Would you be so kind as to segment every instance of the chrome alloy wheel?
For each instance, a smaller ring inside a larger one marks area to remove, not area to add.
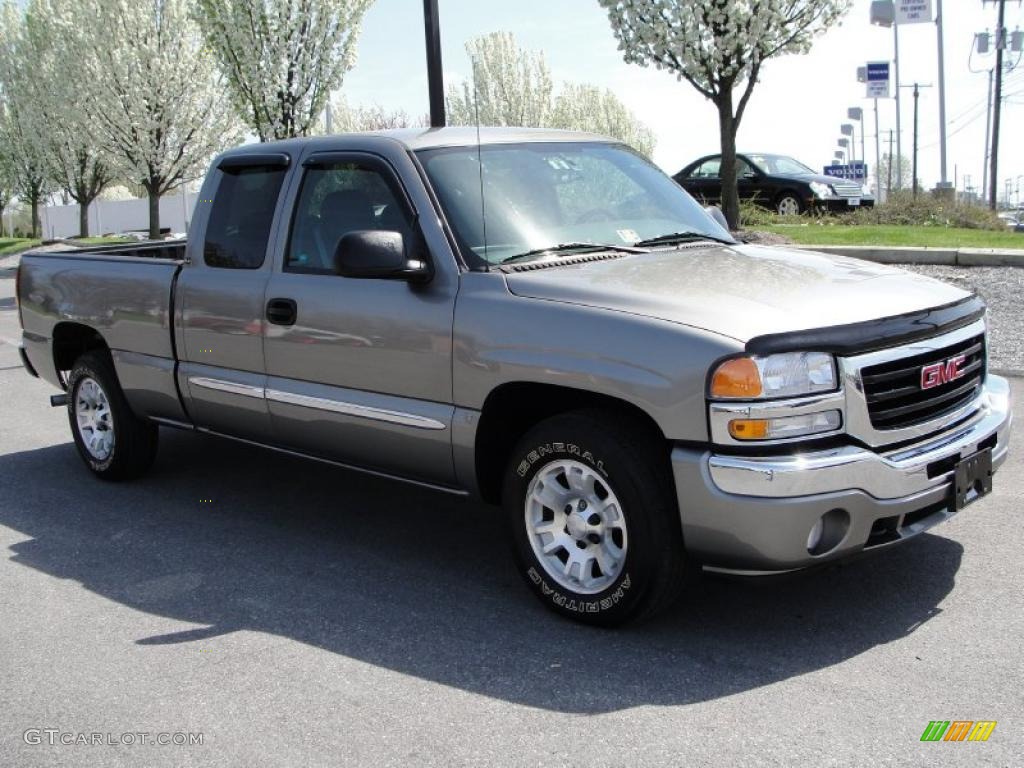
[[[577,461],[559,460],[545,465],[532,479],[527,490],[525,505],[525,522],[530,543],[537,558],[551,578],[562,587],[577,593],[594,594],[606,589],[618,578],[624,565],[628,546],[626,523],[621,505],[607,481],[593,468]]]
[[[105,461],[112,454],[115,438],[113,420],[107,395],[97,381],[89,377],[83,377],[79,383],[75,394],[74,407],[78,432],[82,442],[91,457],[98,461]]]
[[[790,195],[785,195],[779,202],[777,208],[780,215],[800,215],[800,206],[799,201]]]

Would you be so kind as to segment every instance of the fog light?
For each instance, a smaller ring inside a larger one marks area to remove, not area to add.
[[[814,552],[820,543],[823,535],[825,526],[824,517],[820,517],[812,528],[808,536],[807,543],[807,548],[809,552]]]
[[[842,420],[839,410],[832,410],[817,413],[769,419],[741,419],[731,420],[728,425],[729,434],[736,440],[752,440],[775,439],[804,436],[834,431],[840,428]]]
[[[807,550],[809,554],[816,556],[826,554],[839,546],[846,536],[850,526],[850,517],[847,511],[837,507],[826,512],[816,521],[809,532],[807,540]]]

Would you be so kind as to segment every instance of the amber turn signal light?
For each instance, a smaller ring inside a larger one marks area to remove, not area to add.
[[[734,439],[741,440],[747,440],[764,439],[768,437],[769,431],[769,420],[763,419],[742,419],[729,421],[728,428],[730,434]]]
[[[742,357],[728,360],[720,365],[715,371],[712,377],[710,392],[711,397],[732,398],[752,398],[759,397],[762,393],[762,385],[759,371],[757,365],[751,358]]]

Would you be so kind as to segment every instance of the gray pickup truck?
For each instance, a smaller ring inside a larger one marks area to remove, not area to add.
[[[852,259],[738,243],[678,185],[629,148],[600,136],[554,131],[436,129],[337,136],[240,147],[217,158],[203,186],[187,242],[25,254],[17,278],[25,368],[62,390],[77,450],[94,474],[110,481],[138,476],[154,463],[160,426],[215,434],[501,505],[519,572],[545,605],[583,622],[611,625],[650,614],[671,601],[693,566],[754,573],[797,569],[901,542],[945,520],[991,489],[993,472],[1006,458],[1010,424],[1008,384],[987,370],[985,310],[978,298],[941,282]]]

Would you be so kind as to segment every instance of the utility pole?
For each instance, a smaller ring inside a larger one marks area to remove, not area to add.
[[[893,22],[894,48],[895,101],[896,113],[896,150],[898,158],[902,160],[901,137],[901,115],[899,61],[898,32],[898,25]],[[901,188],[901,179],[897,177],[897,188]]]
[[[1003,51],[1006,39],[1004,24],[1005,20],[1005,0],[998,0],[998,18],[995,37],[996,47],[994,98],[992,116],[992,125],[991,152],[989,173],[990,195],[989,206],[992,211],[996,210],[998,206],[997,197],[997,182],[1000,122],[1001,112]]]
[[[925,88],[932,87],[931,84],[920,84],[916,82],[911,86],[903,86],[913,89],[914,108],[913,113],[913,152],[912,161],[913,195],[916,197],[918,193],[918,139],[919,133],[918,129],[919,123],[919,92],[921,88]]]
[[[438,0],[424,0],[424,14],[426,45],[427,69],[431,128],[445,127],[446,123],[440,31],[439,21]]]

